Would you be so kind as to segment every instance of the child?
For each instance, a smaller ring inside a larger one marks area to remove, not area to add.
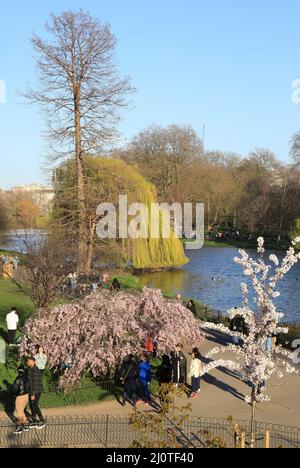
[[[201,356],[199,351],[198,348],[194,348],[192,352],[192,360],[190,370],[190,375],[192,382],[191,392],[189,396],[189,398],[193,398],[197,397],[200,391],[201,378],[200,376],[202,368]]]

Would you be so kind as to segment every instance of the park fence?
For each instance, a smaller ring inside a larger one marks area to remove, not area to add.
[[[43,394],[40,403],[41,408],[48,409],[55,408],[72,407],[72,406],[76,407],[94,403],[100,402],[118,395],[120,394],[120,390],[119,386],[114,379],[104,379],[93,385],[78,387],[67,393],[65,393],[56,387],[54,388],[48,388]],[[15,408],[15,398],[9,384],[7,389],[0,391],[0,410],[4,410],[8,414],[13,413]]]
[[[0,420],[0,448],[70,448],[74,447],[93,448],[127,448],[143,446],[141,436],[145,435],[145,431],[137,430],[131,423],[130,417],[99,416],[95,417],[66,417],[48,418],[46,427],[42,430],[33,429],[29,432],[17,436],[13,435],[14,424],[7,420]],[[176,431],[176,447],[169,448],[197,449],[202,448],[250,448],[250,423],[246,421],[234,422],[226,420],[199,418],[192,418],[183,426],[178,427],[170,421],[170,426],[165,428],[164,445],[169,437],[168,431],[173,434],[170,438],[173,442],[174,428]],[[256,448],[300,448],[300,429],[263,423],[256,423]],[[147,439],[153,440],[153,448],[160,446],[159,435],[152,433],[147,434]]]

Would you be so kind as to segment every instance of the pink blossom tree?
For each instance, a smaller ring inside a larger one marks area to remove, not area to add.
[[[83,300],[59,307],[43,315],[30,318],[25,325],[24,336],[21,346],[21,354],[25,355],[33,351],[35,346],[42,344],[47,351],[50,366],[53,370],[64,369],[59,383],[61,388],[68,390],[80,382],[86,372],[95,378],[105,375],[113,371],[128,354],[141,354],[144,350],[144,345],[147,337],[152,336],[156,338],[158,353],[164,353],[173,349],[179,340],[187,340],[191,346],[199,344],[203,337],[198,324],[192,313],[179,303],[165,299],[159,290],[145,288],[142,293],[135,295],[125,292],[113,293],[102,291],[91,295]]]
[[[295,252],[295,247],[300,238],[295,239],[292,246],[288,251],[281,264],[275,254],[269,256],[270,264],[265,263],[264,238],[258,238],[258,260],[252,258],[243,250],[239,250],[240,256],[233,260],[243,268],[245,276],[250,279],[256,295],[255,300],[256,307],[253,311],[250,306],[248,285],[243,282],[241,286],[244,299],[242,307],[229,310],[230,321],[239,316],[244,320],[248,333],[241,333],[236,330],[232,331],[223,325],[217,325],[210,323],[204,324],[204,328],[224,332],[232,337],[236,337],[241,341],[241,345],[230,344],[221,348],[215,348],[206,356],[209,360],[214,356],[229,350],[236,356],[236,360],[218,360],[212,361],[203,369],[202,376],[218,367],[225,367],[235,372],[241,379],[252,387],[252,393],[246,396],[246,402],[251,405],[252,410],[251,417],[251,445],[254,446],[254,428],[256,403],[270,400],[270,396],[266,392],[266,383],[277,371],[279,378],[284,377],[279,368],[279,364],[283,365],[287,373],[299,373],[292,365],[293,354],[280,346],[271,348],[267,345],[271,337],[275,337],[281,333],[288,333],[288,329],[281,327],[284,314],[277,311],[273,300],[281,295],[276,289],[278,283],[300,259],[300,254]]]

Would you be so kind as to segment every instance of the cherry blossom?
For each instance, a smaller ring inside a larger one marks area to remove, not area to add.
[[[87,373],[93,377],[106,376],[113,373],[122,360],[129,354],[141,354],[144,350],[144,345],[147,337],[152,336],[156,339],[158,352],[162,354],[175,348],[176,344],[182,340],[187,340],[192,347],[200,344],[203,338],[198,324],[192,313],[178,302],[165,299],[159,290],[145,288],[142,293],[134,295],[126,292],[113,293],[103,290],[80,301],[58,307],[43,316],[32,317],[25,324],[25,335],[22,341],[21,348],[22,355],[26,355],[34,350],[35,345],[41,344],[46,348],[50,367],[61,374],[60,385],[63,389],[68,389],[79,383],[83,376]]]

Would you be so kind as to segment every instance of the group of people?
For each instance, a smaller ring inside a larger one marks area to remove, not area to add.
[[[244,317],[240,315],[236,315],[232,320],[231,318],[229,327],[231,332],[236,333],[237,334],[232,336],[232,341],[234,345],[238,346],[240,343],[240,339],[238,334],[249,336],[250,331],[249,324],[247,324]],[[265,337],[256,335],[256,337],[261,347],[263,352],[273,353],[275,351],[277,342],[277,335],[273,334],[273,335]],[[238,309],[235,307],[236,311]]]
[[[27,359],[27,366],[20,366],[18,369],[18,375],[12,387],[12,391],[15,398],[15,405],[18,421],[14,434],[19,435],[32,429],[43,429],[45,426],[45,420],[39,406],[40,399],[44,391],[43,384],[43,377],[47,363],[47,356],[43,347],[40,346],[37,350],[36,355]],[[25,410],[29,404],[31,415]]]
[[[201,390],[201,374],[202,366],[201,355],[198,348],[193,348],[191,355],[192,357],[189,373],[187,373],[187,359],[183,352],[183,348],[182,344],[177,344],[174,351],[169,355],[165,354],[162,358],[162,362],[153,376],[150,361],[151,353],[145,351],[142,355],[139,363],[132,354],[125,360],[121,367],[119,375],[121,383],[123,387],[123,397],[122,404],[124,407],[130,398],[133,405],[150,404],[151,402],[150,384],[154,376],[158,382],[160,387],[172,384],[176,387],[187,384],[187,380],[188,374],[191,379],[191,388],[188,397],[193,399],[197,397]]]
[[[62,287],[62,292],[68,292],[77,297],[84,297],[88,294],[97,292],[100,288],[109,288],[110,278],[108,274],[104,274],[100,277],[97,273],[87,276],[80,276],[75,272],[68,275],[66,283]],[[113,292],[117,292],[121,290],[121,286],[119,281],[116,277],[112,282],[110,289]]]
[[[13,278],[14,274],[14,271],[18,269],[19,263],[19,259],[17,256],[1,255],[0,256],[0,277],[2,276],[5,278]]]

